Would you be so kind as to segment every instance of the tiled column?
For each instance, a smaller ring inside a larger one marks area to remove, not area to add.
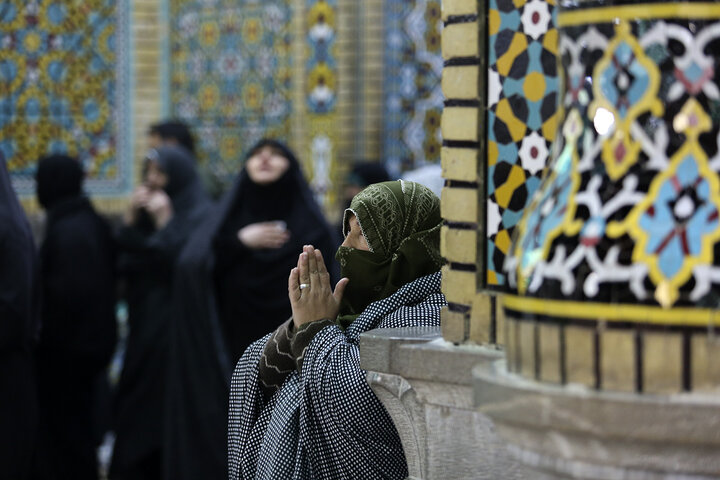
[[[718,325],[719,249],[720,171],[717,111],[720,95],[715,75],[720,55],[707,45],[720,41],[720,8],[715,4],[688,2],[673,4],[613,4],[597,6],[560,7],[560,51],[564,76],[562,134],[558,138],[545,182],[524,215],[506,264],[510,294],[503,300],[509,319],[508,361],[511,370],[539,381],[559,384],[576,383],[600,390],[661,394],[713,389],[720,385],[720,368],[714,359],[720,352],[715,330]]]
[[[558,50],[562,74],[560,129],[542,185],[522,216],[504,266],[509,291],[503,298],[507,329],[507,359],[476,368],[476,406],[492,418],[499,434],[508,441],[515,457],[532,469],[532,478],[604,479],[609,478],[716,478],[720,471],[718,430],[720,422],[720,342],[717,337],[720,275],[720,126],[716,113],[720,105],[718,82],[720,30],[720,4],[715,2],[566,2],[560,5]]]
[[[556,128],[558,77],[556,69],[557,34],[554,2],[539,0],[524,1],[492,0],[485,2],[461,0],[443,1],[444,30],[442,47],[445,64],[442,81],[445,104],[442,123],[444,142],[442,153],[443,176],[448,181],[443,196],[443,216],[446,222],[442,234],[442,252],[448,263],[443,272],[444,279],[443,290],[450,304],[443,314],[443,334],[445,339],[457,343],[505,345],[507,331],[502,310],[497,301],[507,282],[501,268],[510,247],[510,239],[523,211],[540,183]]]
[[[30,0],[3,2],[0,27],[0,97],[3,113],[0,128],[0,148],[3,152],[15,187],[33,222],[38,219],[39,207],[35,198],[35,162],[47,154],[65,153],[82,161],[86,172],[85,191],[105,213],[116,212],[122,209],[132,187],[133,135],[131,129],[133,108],[138,106],[133,94],[131,70],[141,70],[144,60],[136,56],[132,64],[133,38],[144,35],[142,24],[147,12],[158,6],[156,1],[138,1],[137,11],[133,2],[65,2],[65,4]]]

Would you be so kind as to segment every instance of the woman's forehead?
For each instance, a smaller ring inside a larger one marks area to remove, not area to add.
[[[271,145],[263,145],[253,150],[250,156],[255,156],[263,153],[267,151],[271,155],[275,155],[280,156],[284,158],[287,158],[284,152],[279,148],[275,146]]]

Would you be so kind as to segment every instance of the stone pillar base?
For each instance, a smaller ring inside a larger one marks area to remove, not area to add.
[[[499,435],[509,443],[513,456],[528,469],[530,479],[564,479],[605,480],[628,479],[648,480],[673,479],[694,480],[720,478],[720,394],[643,395],[601,392],[574,385],[563,387],[537,383],[507,372],[504,359],[475,367],[473,371],[475,403],[479,411],[492,418]]]
[[[487,363],[503,357],[502,352],[495,349],[473,346],[456,346],[441,339],[439,329],[415,328],[411,329],[379,329],[364,334],[360,341],[361,367],[368,371],[368,383],[391,415],[401,438],[409,467],[409,478],[415,480],[443,479],[448,480],[486,479],[491,480],[510,480],[530,477],[518,473],[517,464],[508,453],[505,444],[496,436],[490,419],[475,410],[473,402],[471,369],[473,365]]]

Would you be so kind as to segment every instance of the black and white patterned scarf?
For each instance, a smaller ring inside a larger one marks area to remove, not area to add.
[[[440,290],[441,276],[438,272],[408,283],[391,296],[371,304],[344,332],[336,325],[327,325],[315,335],[305,351],[301,368],[289,374],[280,389],[268,398],[263,391],[259,377],[259,363],[269,335],[251,345],[238,362],[232,379],[229,418],[229,471],[231,480],[248,479],[270,480],[281,479],[404,479],[407,475],[407,466],[399,437],[390,417],[367,383],[366,372],[360,369],[358,342],[360,334],[376,328],[440,326],[440,309],[447,303]]]

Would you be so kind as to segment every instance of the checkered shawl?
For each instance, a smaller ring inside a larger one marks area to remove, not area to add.
[[[408,283],[390,297],[371,304],[344,332],[337,325],[330,325],[320,330],[307,347],[301,370],[292,372],[278,391],[268,399],[264,397],[260,385],[258,364],[269,335],[251,345],[238,362],[232,379],[229,418],[229,465],[230,479],[310,479],[319,480],[358,479],[404,479],[407,475],[407,466],[399,437],[390,417],[367,383],[365,371],[360,369],[358,342],[361,333],[377,328],[436,326],[440,325],[440,310],[447,303],[440,289],[441,276],[439,272]]]

